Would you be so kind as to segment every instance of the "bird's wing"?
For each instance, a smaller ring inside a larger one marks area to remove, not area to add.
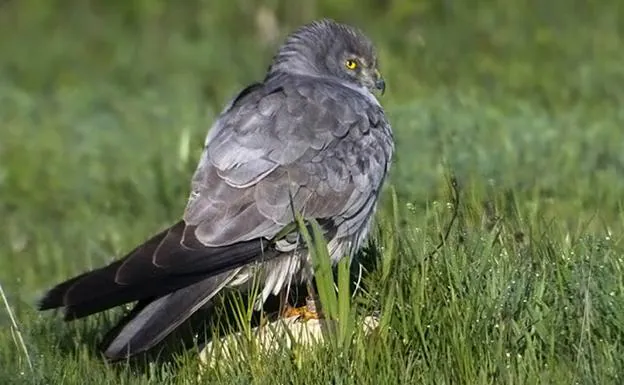
[[[195,227],[194,234],[201,243],[212,247],[229,245],[262,237],[270,239],[293,220],[293,209],[307,218],[332,220],[342,236],[351,234],[371,212],[390,162],[393,147],[390,128],[379,105],[371,102],[356,91],[333,82],[302,78],[270,82],[242,97],[219,121],[210,134],[192,183],[192,191],[184,217],[186,224]]]
[[[158,298],[180,289],[197,283],[206,279],[245,265],[261,258],[269,259],[276,254],[271,248],[271,244],[265,240],[248,241],[225,247],[208,248],[195,241],[189,242],[190,237],[186,236],[186,244],[182,245],[184,233],[188,228],[182,220],[151,238],[133,250],[124,257],[103,267],[84,273],[59,284],[47,291],[37,304],[40,310],[64,307],[65,321],[87,316],[123,304],[139,300]],[[169,259],[179,261],[175,264],[162,266],[154,262],[155,256],[167,254]]]

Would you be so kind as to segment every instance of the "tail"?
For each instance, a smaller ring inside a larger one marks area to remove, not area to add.
[[[200,308],[204,306],[234,278],[240,269],[239,267],[233,271],[214,276],[149,302],[139,303],[132,312],[105,336],[102,347],[107,358],[111,360],[119,360],[145,351],[155,346]]]
[[[221,247],[206,247],[195,238],[193,229],[181,221],[153,237],[121,259],[101,268],[77,276],[57,285],[46,293],[39,302],[39,310],[64,308],[64,319],[68,321],[90,315],[129,302],[139,301],[133,310],[112,332],[116,332],[116,337],[108,336],[110,342],[104,353],[111,359],[124,358],[149,349],[159,342],[191,315],[210,300],[233,279],[242,266],[257,261],[273,258],[279,254],[267,240],[262,239]]]

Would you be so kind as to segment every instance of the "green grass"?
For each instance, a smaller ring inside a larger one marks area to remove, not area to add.
[[[370,245],[360,257],[367,269],[352,301],[341,292],[335,299],[338,316],[348,314],[356,326],[370,312],[379,312],[383,327],[370,338],[345,326],[338,335],[354,337],[348,344],[329,344],[310,351],[257,354],[253,350],[241,351],[242,361],[224,362],[204,376],[204,383],[303,384],[621,384],[624,380],[624,250],[623,246],[624,160],[624,8],[616,1],[389,1],[390,9],[375,1],[320,1],[301,9],[284,1],[266,2],[265,11],[278,15],[279,37],[301,22],[320,15],[358,22],[378,43],[389,94],[382,99],[396,132],[397,151],[388,190],[383,195]],[[257,40],[258,1],[236,8],[232,1],[189,1],[186,6],[164,6],[165,2],[74,2],[62,11],[57,1],[7,1],[0,8],[0,280],[33,366],[31,370],[8,313],[0,309],[0,384],[184,384],[197,382],[197,351],[177,355],[175,360],[141,369],[103,363],[94,346],[120,311],[66,325],[53,314],[37,314],[33,304],[42,290],[66,277],[110,261],[179,217],[184,207],[189,183],[209,125],[227,99],[245,84],[262,76],[276,43],[270,39]],[[458,215],[443,246],[432,255],[455,210]],[[455,204],[448,181],[451,174],[458,180],[459,204]]]

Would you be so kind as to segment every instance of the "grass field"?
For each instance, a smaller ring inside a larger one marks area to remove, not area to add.
[[[268,356],[245,351],[241,362],[223,364],[203,376],[205,384],[624,384],[624,63],[624,7],[617,1],[387,1],[318,1],[299,7],[283,1],[266,2],[189,1],[187,7],[165,6],[165,2],[71,2],[73,6],[62,10],[59,1],[0,1],[0,281],[24,342],[20,343],[5,306],[0,307],[0,384],[187,384],[197,382],[197,351],[191,351],[141,369],[104,363],[93,347],[120,311],[66,325],[54,314],[38,314],[33,307],[40,292],[61,279],[112,260],[180,216],[206,131],[224,102],[246,83],[261,77],[280,38],[295,25],[321,15],[355,22],[377,41],[389,90],[382,100],[396,133],[397,156],[379,211],[371,244],[361,257],[367,268],[351,306],[356,322],[373,310],[381,314],[382,330],[367,339],[355,332],[354,343],[341,347],[329,344],[307,352],[280,351]],[[455,212],[457,216],[443,246],[431,256]],[[457,178],[459,201],[454,201],[449,176]]]

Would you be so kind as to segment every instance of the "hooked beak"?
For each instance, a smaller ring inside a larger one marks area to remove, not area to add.
[[[378,70],[375,71],[376,79],[375,84],[375,88],[380,91],[381,96],[382,95],[385,93],[386,85],[384,80],[382,76]]]

